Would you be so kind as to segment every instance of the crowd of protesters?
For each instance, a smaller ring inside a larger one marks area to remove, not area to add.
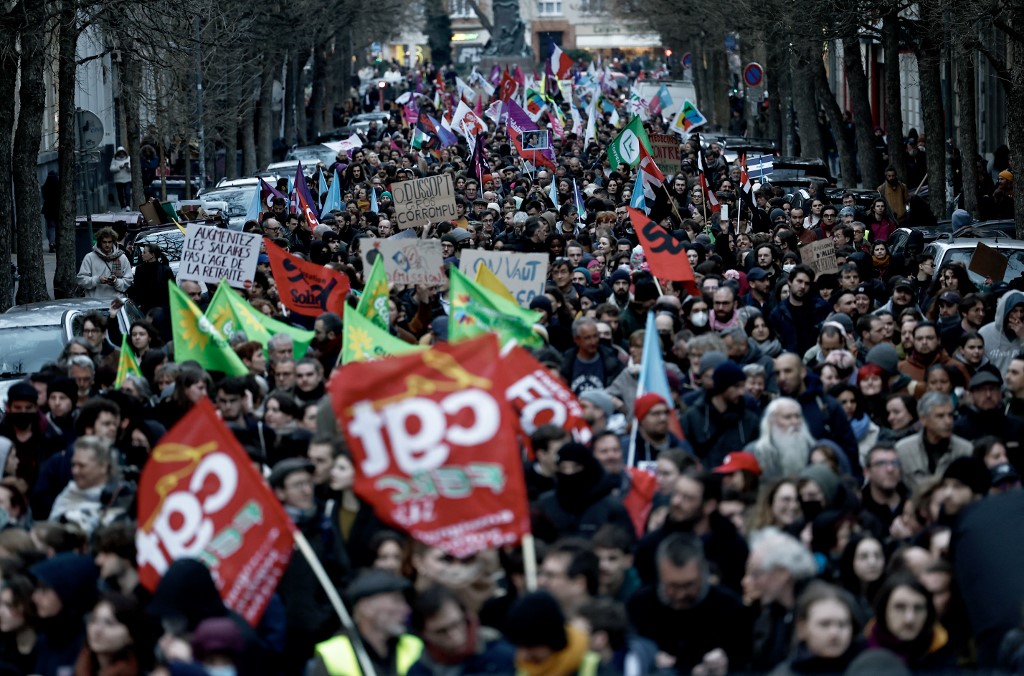
[[[352,489],[357,471],[324,392],[341,352],[343,318],[329,312],[311,321],[285,314],[264,256],[246,298],[259,311],[316,331],[310,352],[296,361],[291,337],[277,334],[266,345],[228,336],[251,375],[230,378],[175,359],[162,285],[174,277],[160,248],[150,245],[133,272],[115,230],[102,229],[78,276],[87,295],[111,299],[110,312],[90,312],[54,363],[9,389],[0,428],[0,672],[30,674],[362,674],[356,651],[305,559],[295,555],[257,627],[250,626],[222,602],[208,570],[196,560],[176,560],[153,591],[140,585],[136,561],[134,484],[153,447],[199,400],[210,399],[314,550],[345,601],[377,674],[508,674],[943,673],[965,668],[1024,670],[1024,540],[1021,536],[1024,406],[1024,286],[979,278],[957,263],[935,270],[918,231],[895,256],[886,241],[904,219],[906,190],[890,168],[877,201],[864,210],[850,194],[833,204],[817,184],[791,195],[765,182],[743,208],[741,167],[727,162],[720,144],[680,139],[681,172],[668,178],[664,224],[683,243],[699,294],[651,275],[628,214],[634,170],[608,166],[605,151],[615,132],[604,115],[589,146],[578,134],[553,135],[556,166],[528,167],[515,157],[502,126],[475,140],[485,144],[486,174],[474,175],[466,142],[442,149],[416,149],[397,109],[387,124],[371,126],[362,147],[337,157],[345,209],[323,214],[315,229],[279,199],[259,221],[245,224],[291,252],[347,273],[355,290],[364,286],[360,239],[396,233],[391,185],[444,172],[454,175],[459,216],[418,234],[440,239],[447,267],[469,248],[548,253],[550,281],[529,306],[542,314],[537,358],[578,395],[594,437],[582,446],[559,427],[541,426],[531,436],[534,457],[523,462],[537,550],[538,591],[529,591],[522,549],[509,548],[458,559],[384,525]],[[447,340],[448,288],[391,288],[390,332],[403,340],[430,344]],[[117,357],[112,316],[126,294],[150,316],[129,326],[129,341],[143,373],[114,387]],[[652,310],[672,397],[637,393],[647,315]],[[801,262],[800,246],[827,238],[834,240],[839,273],[819,274]],[[701,152],[710,188],[734,217],[720,223],[696,177]],[[202,308],[213,289],[183,280],[180,288]]]

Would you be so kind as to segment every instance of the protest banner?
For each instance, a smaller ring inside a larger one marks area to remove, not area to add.
[[[138,492],[138,530],[136,536],[138,572],[141,584],[152,592],[173,561],[183,558],[195,558],[207,566],[225,604],[256,627],[290,560],[293,547],[293,524],[234,436],[220,420],[212,402],[204,397],[167,433],[153,451],[142,472]]]
[[[488,268],[512,294],[521,306],[527,307],[534,297],[543,293],[548,271],[548,255],[541,253],[528,253],[497,252],[475,249],[467,249],[460,252],[460,271],[472,280],[476,277],[477,269],[482,265]]]
[[[502,367],[510,384],[506,390],[506,398],[520,417],[520,428],[527,438],[540,426],[548,424],[563,428],[570,433],[575,441],[586,444],[592,439],[592,431],[584,419],[582,406],[574,394],[542,364],[525,349],[510,342],[502,351]]]
[[[189,223],[183,243],[178,278],[217,285],[224,278],[232,287],[248,289],[252,286],[259,254],[262,235],[228,230],[209,225]]]
[[[968,270],[996,282],[1003,281],[1009,262],[1006,256],[996,249],[989,246],[982,242],[978,242],[970,261]]]
[[[799,248],[802,263],[810,266],[815,272],[815,278],[819,277],[824,274],[837,274],[839,269],[836,259],[834,242],[830,238],[803,245]]]
[[[385,522],[398,527],[420,541],[461,559],[480,551],[517,543],[529,529],[529,516],[520,453],[515,438],[515,415],[505,399],[506,382],[495,336],[489,335],[455,344],[443,344],[426,351],[365,363],[351,363],[345,366],[345,378],[333,378],[328,386],[334,411],[347,440],[357,472],[354,490]]]
[[[651,133],[649,136],[653,150],[653,157],[658,167],[666,174],[678,174],[681,169],[680,139],[672,134]]]
[[[440,221],[451,220],[457,218],[454,184],[450,173],[408,181],[394,182],[391,189],[395,211],[395,220],[401,230]]]
[[[370,252],[378,252],[382,258],[388,281],[392,284],[407,285],[423,284],[433,286],[441,284],[445,278],[443,270],[443,259],[440,240],[396,239],[385,239],[373,238],[360,240],[361,251],[364,261],[364,266],[372,266],[374,255]]]
[[[651,271],[655,277],[682,283],[690,295],[697,295],[699,292],[691,265],[686,252],[685,244],[677,239],[662,226],[654,222],[644,212],[628,207],[629,217],[642,247]]]
[[[316,317],[325,312],[334,312],[344,317],[345,305],[344,300],[350,288],[350,283],[347,276],[337,271],[305,261],[292,255],[267,239],[266,251],[270,261],[273,277],[277,283],[280,299],[290,311],[306,316]]]

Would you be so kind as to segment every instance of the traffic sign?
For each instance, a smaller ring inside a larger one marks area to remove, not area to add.
[[[80,109],[76,113],[76,118],[78,133],[79,149],[86,151],[98,148],[102,143],[104,135],[104,130],[102,122],[95,114],[89,111]]]
[[[691,68],[693,63],[693,54],[690,52],[686,52],[682,57],[682,64],[684,68]]]
[[[761,85],[763,81],[764,73],[762,66],[755,62],[751,62],[744,68],[743,77],[745,84],[750,87],[757,87]]]

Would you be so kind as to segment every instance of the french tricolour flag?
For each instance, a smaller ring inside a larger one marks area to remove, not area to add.
[[[551,72],[555,75],[556,79],[561,80],[571,79],[572,75],[573,60],[569,57],[556,45],[552,42],[551,44],[550,67]]]

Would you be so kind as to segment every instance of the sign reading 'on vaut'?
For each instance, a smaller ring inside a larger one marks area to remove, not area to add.
[[[454,185],[450,173],[415,180],[392,183],[392,193],[397,224],[401,230],[434,222],[457,219]]]

